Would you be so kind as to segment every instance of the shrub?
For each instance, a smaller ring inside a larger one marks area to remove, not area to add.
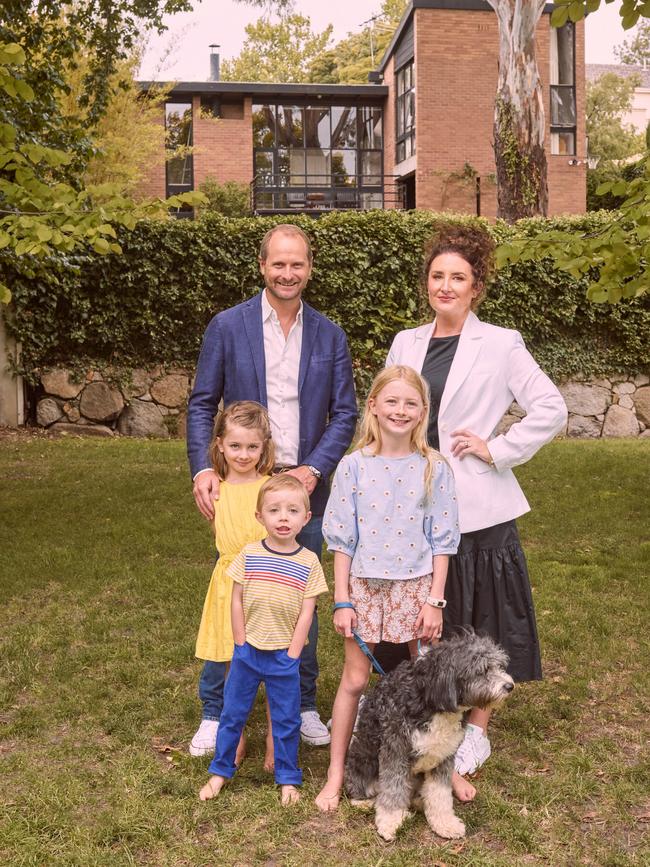
[[[197,209],[201,214],[210,213],[217,213],[227,217],[243,217],[251,215],[250,200],[250,190],[248,185],[230,181],[220,184],[213,176],[208,176],[203,183],[199,185],[199,190],[208,198],[208,204]]]
[[[38,260],[0,258],[0,273],[13,289],[13,303],[7,327],[22,344],[21,372],[33,378],[39,369],[53,366],[113,368],[125,370],[157,364],[194,367],[205,327],[214,314],[253,295],[261,286],[257,257],[260,240],[269,227],[288,218],[227,219],[214,214],[197,221],[144,222],[120,236],[124,254]],[[303,215],[290,218],[308,233],[314,244],[315,268],[304,299],[341,325],[347,333],[359,384],[364,389],[372,373],[382,365],[395,332],[422,321],[418,286],[423,246],[439,216],[428,212],[376,211],[361,213],[339,212],[314,220]],[[650,363],[650,295],[621,301],[618,305],[596,305],[585,300],[586,283],[554,269],[551,261],[523,262],[501,270],[479,313],[484,320],[520,330],[534,356],[552,377],[559,380],[579,373],[590,375],[644,370]],[[514,227],[499,223],[491,228],[498,240],[533,236],[551,225],[581,231],[595,229],[610,216],[602,213],[571,218],[522,221]]]

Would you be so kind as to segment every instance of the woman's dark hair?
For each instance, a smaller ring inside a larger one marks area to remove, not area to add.
[[[441,223],[435,227],[435,233],[425,247],[425,254],[421,279],[424,300],[428,300],[428,278],[432,263],[437,256],[446,253],[456,253],[470,265],[477,293],[472,302],[472,310],[476,309],[485,297],[487,286],[494,272],[494,260],[495,242],[487,229],[481,225]]]

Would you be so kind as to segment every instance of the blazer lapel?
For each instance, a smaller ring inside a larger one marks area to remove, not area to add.
[[[266,377],[264,347],[264,341],[262,321],[261,292],[252,299],[243,311],[244,326],[254,364],[257,379],[260,398],[260,403],[267,406]]]
[[[414,334],[412,351],[413,353],[413,360],[411,365],[417,372],[421,372],[426,356],[430,340],[433,333],[433,324],[429,322],[415,329]]]
[[[439,412],[439,419],[443,415],[451,400],[469,374],[481,347],[482,338],[480,321],[471,311],[464,324],[460,337],[457,350],[452,363],[440,403]]]
[[[319,326],[319,316],[313,308],[303,302],[303,328],[299,371],[298,392],[300,393],[302,389],[308,368],[310,359],[316,339]]]

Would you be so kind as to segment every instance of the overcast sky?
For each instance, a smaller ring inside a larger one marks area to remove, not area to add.
[[[219,43],[222,57],[229,58],[238,54],[245,38],[244,27],[259,17],[261,10],[227,0],[204,0],[195,4],[193,12],[167,17],[168,31],[163,37],[151,37],[140,73],[142,79],[158,78],[168,80],[200,81],[207,79],[209,63],[209,43]],[[349,32],[357,32],[362,24],[379,10],[381,0],[297,0],[296,10],[311,18],[313,29],[320,32],[330,23],[334,25],[334,40],[338,41]],[[620,44],[626,36],[620,25],[618,11],[620,1],[603,7],[587,20],[586,59],[588,63],[616,63],[613,47]],[[159,74],[160,62],[172,40],[173,47],[166,63]]]

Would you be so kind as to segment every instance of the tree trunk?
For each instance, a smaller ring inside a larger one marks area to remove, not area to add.
[[[498,87],[495,103],[494,130],[494,145],[497,181],[498,216],[509,222],[535,215],[546,215],[548,200],[546,155],[544,150],[545,122],[541,82],[535,55],[535,29],[545,7],[545,0],[488,0],[498,17],[500,42]]]

